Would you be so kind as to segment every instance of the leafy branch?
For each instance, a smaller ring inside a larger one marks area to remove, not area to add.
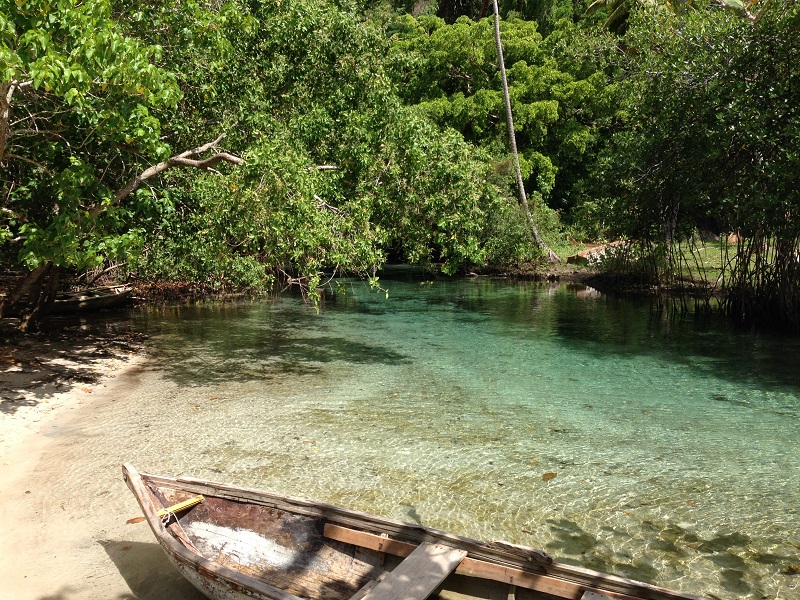
[[[220,152],[201,160],[193,158],[215,148],[224,137],[222,133],[213,141],[171,157],[150,167],[135,177],[115,194],[116,203],[120,203],[139,187],[144,181],[169,169],[177,167],[191,167],[210,172],[217,172],[212,168],[222,161],[240,165],[244,164],[244,160],[239,157],[226,152]]]

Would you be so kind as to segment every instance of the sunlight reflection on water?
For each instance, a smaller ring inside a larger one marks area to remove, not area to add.
[[[736,333],[719,327],[654,319],[646,305],[588,293],[580,287],[482,280],[433,281],[388,280],[389,299],[354,282],[323,302],[319,314],[296,300],[145,311],[135,320],[152,335],[152,359],[132,411],[113,411],[103,417],[111,441],[142,431],[158,443],[130,450],[127,458],[148,471],[197,476],[322,500],[486,540],[499,539],[543,548],[561,560],[686,591],[723,598],[800,598],[800,575],[791,575],[800,548],[799,475],[800,360],[797,341]]]

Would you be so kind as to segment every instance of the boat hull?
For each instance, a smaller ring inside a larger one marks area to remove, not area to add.
[[[153,532],[173,564],[199,590],[213,600],[252,598],[276,600],[374,600],[386,598],[457,600],[590,600],[699,600],[698,597],[607,574],[559,563],[542,551],[501,542],[485,543],[416,525],[298,498],[194,479],[139,474],[131,465],[123,466],[124,478],[136,497]],[[162,521],[157,510],[184,502],[199,494],[204,500],[179,514],[168,513]]]
[[[121,307],[132,297],[134,290],[128,286],[111,286],[104,288],[97,288],[80,292],[65,293],[55,298],[49,310],[50,314],[67,314],[111,309]]]

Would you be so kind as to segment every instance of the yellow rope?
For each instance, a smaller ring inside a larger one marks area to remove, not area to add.
[[[164,509],[158,511],[158,517],[163,519],[164,516],[169,515],[173,515],[176,513],[183,511],[196,505],[203,501],[205,499],[201,494],[197,496],[189,499]],[[135,517],[127,521],[128,524],[138,523],[144,521],[146,517]]]
[[[199,495],[164,509],[158,510],[158,516],[161,517],[165,516],[168,513],[175,513],[183,511],[202,502],[204,499],[203,495]]]

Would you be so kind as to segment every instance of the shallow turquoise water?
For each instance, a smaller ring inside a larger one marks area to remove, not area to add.
[[[695,593],[722,598],[800,598],[800,574],[790,574],[799,562],[800,342],[775,336],[739,333],[689,320],[674,321],[651,314],[648,304],[610,298],[581,287],[479,279],[421,282],[400,277],[381,280],[389,295],[369,291],[359,282],[342,281],[337,292],[327,294],[318,314],[297,299],[144,311],[134,320],[152,335],[151,376],[159,377],[160,394],[115,417],[120,431],[159,431],[162,442],[129,458],[147,470],[199,476],[304,496],[416,522],[481,539],[502,539],[545,549],[557,559]],[[169,413],[181,413],[180,428],[169,429]]]

